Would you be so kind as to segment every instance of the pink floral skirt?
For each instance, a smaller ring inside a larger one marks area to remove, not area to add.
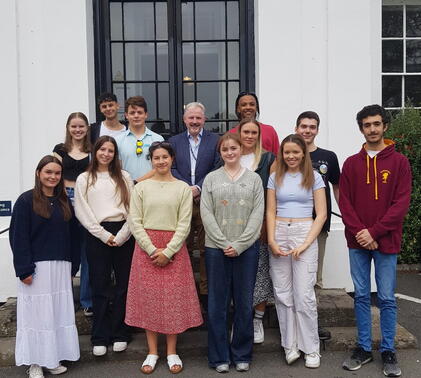
[[[165,334],[176,334],[184,332],[188,328],[197,327],[203,323],[201,312],[189,256],[185,243],[173,257],[173,261],[162,267],[153,265],[150,256],[144,251],[136,243],[131,268],[128,290],[125,322],[129,325]],[[173,236],[174,231],[146,230],[154,246],[158,248],[165,248]]]

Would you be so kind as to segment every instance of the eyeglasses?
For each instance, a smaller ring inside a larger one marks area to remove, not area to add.
[[[136,145],[136,152],[137,156],[141,155],[143,152],[143,141],[141,140],[137,140]]]
[[[238,98],[239,98],[246,95],[250,95],[254,97],[257,97],[255,93],[250,91],[242,91],[238,94]]]
[[[169,142],[165,141],[156,141],[151,144],[151,147],[169,147],[172,145]]]

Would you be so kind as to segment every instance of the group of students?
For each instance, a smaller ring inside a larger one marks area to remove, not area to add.
[[[319,334],[315,285],[322,286],[320,260],[324,253],[324,245],[318,247],[318,239],[326,237],[329,226],[330,201],[328,182],[332,182],[335,199],[343,200],[339,193],[339,165],[335,154],[314,146],[320,120],[315,112],[304,112],[298,117],[294,133],[284,138],[280,144],[274,127],[256,121],[260,105],[255,93],[241,92],[235,103],[239,125],[220,137],[204,129],[205,107],[197,102],[186,105],[183,119],[188,130],[167,140],[146,128],[147,108],[145,100],[139,96],[129,98],[124,106],[128,127],[118,121],[118,102],[113,94],[100,95],[99,106],[106,120],[91,126],[83,113],[72,113],[67,120],[65,143],[54,147],[54,154],[43,157],[35,170],[35,186],[16,200],[11,221],[10,236],[18,285],[16,365],[30,365],[29,377],[43,377],[43,367],[53,374],[63,373],[68,369],[60,362],[79,360],[79,346],[74,314],[71,278],[77,273],[82,255],[81,287],[87,297],[83,307],[93,311],[92,342],[94,356],[104,356],[110,343],[114,352],[123,352],[130,343],[130,326],[144,328],[149,353],[140,368],[144,374],[153,373],[158,360],[158,333],[165,334],[168,367],[171,373],[179,373],[184,365],[177,352],[177,335],[204,322],[187,247],[195,238],[201,254],[200,298],[207,313],[208,365],[220,373],[228,372],[232,362],[238,372],[249,370],[254,343],[264,340],[262,320],[267,302],[274,298],[286,361],[289,365],[304,355],[306,368],[320,367]],[[356,242],[366,252],[381,252],[383,228],[366,234],[364,230],[374,224],[355,225],[358,215],[352,214],[356,194],[346,188],[344,223],[348,231],[348,213],[353,215],[353,231],[346,236],[351,249]],[[376,122],[366,134],[364,120],[380,116],[383,132],[387,127],[386,115],[373,106],[362,109],[357,118],[369,148],[385,141],[372,138],[380,133]],[[359,328],[359,348],[343,366],[354,371],[368,361],[372,344],[365,332],[361,337]],[[383,349],[393,354],[388,366],[398,370],[393,348],[390,344],[390,330],[386,330],[389,345]],[[405,210],[404,202],[392,215],[400,228]],[[380,159],[382,152],[372,158],[367,154],[367,180],[369,185],[370,159]],[[231,332],[227,326],[230,305],[234,309]],[[376,197],[382,193],[374,165]],[[387,196],[389,202],[394,200],[394,193]],[[356,292],[356,306],[361,297]],[[112,288],[112,272],[116,284]]]

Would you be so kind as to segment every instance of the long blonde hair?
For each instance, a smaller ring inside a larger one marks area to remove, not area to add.
[[[241,140],[241,131],[243,126],[249,123],[253,124],[253,125],[257,126],[258,130],[258,139],[254,149],[254,161],[252,166],[252,170],[255,171],[257,168],[260,162],[261,158],[262,155],[265,151],[262,146],[262,142],[261,127],[258,121],[253,118],[245,118],[239,123],[238,128],[238,134]]]
[[[283,157],[283,153],[285,144],[290,142],[296,144],[300,147],[303,152],[304,156],[301,162],[300,167],[300,171],[302,174],[302,179],[301,186],[309,191],[313,187],[314,181],[314,174],[311,160],[307,145],[304,140],[300,135],[296,134],[291,134],[282,140],[277,157],[277,161],[275,179],[277,187],[281,185],[286,172],[288,171],[288,167]]]
[[[70,133],[69,128],[71,121],[76,118],[83,120],[87,128],[87,132],[83,140],[81,151],[87,153],[91,152],[90,133],[90,128],[88,120],[85,114],[81,112],[72,112],[68,117],[66,124],[66,133],[64,145],[64,150],[69,153],[72,149],[72,137]]]

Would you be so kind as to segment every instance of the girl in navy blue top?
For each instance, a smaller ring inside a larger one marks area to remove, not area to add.
[[[75,361],[79,359],[79,348],[78,337],[75,321],[71,277],[77,272],[79,264],[79,241],[72,237],[77,224],[70,204],[65,193],[62,175],[62,166],[58,158],[48,155],[41,159],[36,169],[34,189],[23,193],[17,200],[14,206],[10,228],[10,243],[14,258],[14,266],[18,282],[16,350],[15,351],[16,365],[30,365],[29,377],[43,377],[42,366],[53,374],[60,374],[68,369],[59,363],[63,360]]]

